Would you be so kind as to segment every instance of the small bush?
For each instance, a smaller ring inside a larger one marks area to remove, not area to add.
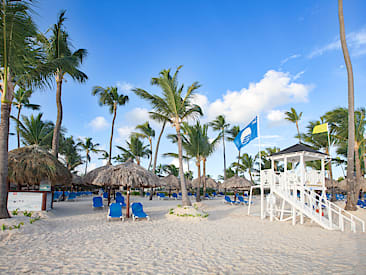
[[[30,224],[31,224],[36,221],[41,219],[39,218],[41,217],[34,217],[36,218],[32,218],[29,220]]]
[[[183,206],[179,204],[178,203],[177,207],[180,208]]]
[[[3,231],[5,231],[7,228],[8,227],[4,224],[2,224],[1,229]]]
[[[32,217],[32,212],[30,211],[31,212],[25,211],[23,212],[24,216],[31,217]]]
[[[14,216],[18,215],[19,208],[18,210],[18,208],[12,211],[12,215]]]

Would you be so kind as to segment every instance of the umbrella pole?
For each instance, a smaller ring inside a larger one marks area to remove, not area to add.
[[[127,187],[127,201],[126,214],[126,218],[129,218],[130,206],[130,187]]]

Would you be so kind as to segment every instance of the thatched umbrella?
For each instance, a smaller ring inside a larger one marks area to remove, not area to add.
[[[147,187],[156,187],[160,185],[158,176],[131,161],[126,162],[116,166],[111,166],[99,172],[91,184],[96,185],[105,186],[103,185],[120,186],[127,186],[127,207],[126,216],[129,217],[129,192],[130,188]]]
[[[347,191],[348,191],[348,186],[347,179],[345,179],[339,182],[335,181],[335,187],[337,187],[342,190]],[[361,183],[360,187],[363,192],[365,192],[366,190],[366,180],[365,178],[361,178]]]
[[[172,175],[165,176],[167,177],[160,178],[160,182],[162,187],[168,188],[169,190],[174,189],[180,189],[180,183],[179,179],[175,176],[171,174]]]
[[[215,180],[209,177],[206,177],[206,187],[214,189],[217,189],[218,184],[217,183]],[[199,183],[199,179],[197,178],[192,181],[192,186],[195,188],[197,188],[197,186]],[[204,178],[202,176],[201,181],[201,185],[203,185]]]
[[[248,180],[242,177],[236,175],[232,177],[223,182],[224,183],[220,185],[221,188],[230,189],[250,189],[250,188],[252,185],[252,183]]]
[[[20,184],[40,185],[41,181],[47,180],[53,185],[70,185],[72,177],[68,169],[56,158],[44,149],[36,145],[31,145],[10,151],[8,155],[8,181]]]
[[[92,183],[96,177],[97,177],[99,173],[110,167],[112,165],[105,165],[92,170],[82,177],[82,180],[83,184],[92,184]]]

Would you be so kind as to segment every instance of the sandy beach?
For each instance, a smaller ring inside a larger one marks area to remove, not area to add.
[[[54,210],[44,215],[42,219],[31,224],[27,223],[18,230],[5,231],[0,233],[1,242],[0,273],[5,274],[29,273],[34,274],[99,274],[116,273],[139,274],[306,274],[363,274],[366,269],[366,238],[364,233],[356,233],[329,231],[309,222],[292,226],[290,222],[271,222],[267,219],[262,221],[259,217],[247,215],[247,206],[234,206],[223,204],[222,199],[206,200],[200,205],[210,216],[201,219],[186,217],[174,217],[168,214],[169,209],[177,206],[181,202],[170,200],[157,200],[149,201],[145,198],[132,197],[132,201],[141,201],[147,214],[151,216],[151,221],[142,221],[134,222],[130,219],[124,222],[106,220],[107,210],[92,210],[91,196],[74,202],[54,202]],[[359,209],[356,213],[364,218],[366,210]],[[19,216],[10,222],[19,221],[25,218]],[[257,200],[253,207],[255,212],[259,205]]]

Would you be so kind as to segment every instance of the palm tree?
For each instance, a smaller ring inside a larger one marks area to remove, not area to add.
[[[150,149],[151,152],[153,151],[152,144],[152,138],[156,137],[155,136],[155,130],[150,127],[149,122],[145,122],[144,124],[138,125],[137,124],[136,129],[142,131],[140,132],[134,132],[133,134],[141,138],[147,139],[149,141]],[[151,153],[149,158],[148,170],[150,170],[151,166],[152,158],[152,153]]]
[[[83,163],[81,155],[79,153],[78,144],[74,141],[73,136],[71,136],[67,138],[61,138],[60,141],[60,153],[64,156],[67,169],[71,172],[73,172],[77,166],[81,165]]]
[[[167,165],[163,165],[162,167],[162,171],[167,174],[169,175],[173,175],[177,177],[179,177],[179,168],[177,168],[174,164],[171,164]]]
[[[84,141],[80,140],[78,144],[85,152],[85,175],[87,172],[87,170],[88,162],[92,161],[91,160],[90,153],[97,153],[101,150],[98,149],[99,143],[95,143],[95,145],[92,141],[92,138],[88,137],[84,139],[86,140]]]
[[[297,134],[298,132],[297,138],[299,139],[299,143],[301,143],[301,137],[299,129],[299,122],[301,118],[303,113],[301,112],[298,114],[295,109],[291,107],[291,111],[289,111],[285,112],[285,116],[286,115],[285,119],[293,123],[295,123],[297,130]]]
[[[356,204],[358,199],[357,186],[359,186],[359,181],[356,177],[356,183],[354,177],[354,172],[355,134],[354,111],[354,85],[352,64],[347,46],[346,40],[344,20],[343,11],[343,0],[338,0],[338,13],[340,29],[340,37],[342,49],[347,71],[348,83],[348,138],[347,161],[348,162],[347,169],[347,178],[349,187],[347,203],[345,207],[346,210],[357,210]]]
[[[14,100],[12,104],[16,107],[18,111],[17,114],[17,119],[19,122],[22,108],[28,108],[34,110],[38,110],[40,109],[40,105],[30,103],[29,100],[34,90],[30,89],[27,90],[23,88],[19,88],[15,93],[14,96]],[[20,135],[18,129],[17,131],[17,145],[19,149],[20,147]]]
[[[23,115],[22,116],[22,122],[16,119],[17,125],[17,131],[20,135],[22,139],[22,143],[27,146],[30,145],[37,145],[41,146],[50,147],[51,145],[52,138],[54,126],[53,122],[47,121],[42,121],[42,113],[39,113],[35,118],[32,114],[29,118]]]
[[[82,83],[86,81],[88,77],[85,73],[79,70],[80,65],[88,53],[85,49],[79,49],[73,52],[72,52],[68,34],[64,28],[65,15],[66,11],[62,10],[58,17],[57,23],[50,28],[51,34],[50,39],[43,35],[39,35],[38,39],[41,41],[45,50],[47,57],[47,62],[49,69],[49,78],[55,78],[57,87],[56,92],[57,116],[52,143],[52,154],[56,157],[58,156],[60,131],[62,123],[63,111],[61,97],[62,99],[62,85],[66,74],[70,76],[72,79]]]
[[[116,87],[111,87],[103,88],[99,86],[97,86],[93,88],[92,94],[95,95],[99,95],[99,102],[100,106],[105,105],[109,106],[109,110],[112,115],[113,113],[112,127],[111,131],[110,144],[109,153],[108,164],[111,164],[112,150],[112,144],[114,129],[114,125],[117,112],[117,107],[120,106],[125,105],[128,101],[129,99],[127,95],[119,94],[118,93],[118,88]]]
[[[241,156],[240,161],[241,159],[241,164],[239,164],[240,167],[243,172],[248,172],[250,179],[251,182],[254,183],[253,174],[253,173],[255,170],[254,165],[255,167],[255,159],[257,158],[254,158],[248,154],[246,153],[245,153]]]
[[[136,136],[135,135],[131,135],[130,137],[130,141],[126,141],[127,147],[128,148],[124,148],[120,146],[115,146],[122,151],[122,155],[124,156],[124,159],[129,158],[136,161],[136,162],[139,166],[141,162],[141,158],[148,157],[151,155],[151,151],[148,149],[149,145],[144,145],[142,141]]]
[[[181,123],[188,118],[193,116],[202,115],[202,110],[198,105],[192,104],[192,97],[200,86],[197,81],[188,87],[185,95],[183,95],[183,91],[184,85],[179,85],[177,79],[178,74],[182,66],[179,66],[173,76],[170,73],[170,69],[161,71],[159,77],[152,79],[151,83],[160,87],[163,93],[162,97],[157,95],[153,95],[142,89],[134,89],[133,91],[139,96],[149,101],[152,105],[154,111],[149,113],[163,121],[169,122],[176,130],[178,142],[179,166],[179,172],[181,184],[182,200],[183,206],[190,206],[191,204],[188,196],[183,169],[183,162],[181,130]]]
[[[224,116],[222,115],[218,115],[215,120],[208,124],[213,128],[214,131],[219,131],[219,135],[222,139],[223,145],[223,149],[224,167],[224,180],[226,180],[226,162],[225,143],[225,133],[230,125],[226,121]]]
[[[0,219],[9,217],[7,206],[8,186],[7,182],[8,172],[8,148],[9,122],[11,107],[14,95],[14,91],[16,87],[23,87],[27,89],[36,86],[42,86],[45,84],[44,73],[44,69],[40,66],[43,61],[43,56],[36,44],[37,29],[30,15],[29,1],[3,0],[0,5],[0,66],[3,70],[1,76],[1,107],[0,130]]]
[[[228,141],[232,141],[232,143],[240,132],[240,126],[232,126],[232,128],[228,130],[227,129],[227,133],[229,136],[227,138]],[[238,161],[237,163],[238,165],[236,169],[236,175],[238,175],[238,170],[240,155],[240,148],[238,151]]]

